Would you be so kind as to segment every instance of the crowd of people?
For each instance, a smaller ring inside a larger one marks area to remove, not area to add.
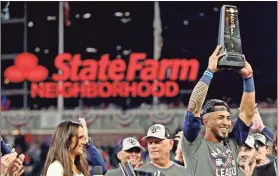
[[[188,99],[183,99],[182,101],[180,97],[178,100],[174,100],[169,102],[165,101],[161,101],[160,100],[158,104],[144,102],[137,106],[129,107],[127,109],[113,103],[107,103],[109,104],[102,103],[98,106],[85,106],[77,107],[74,109],[85,110],[95,109],[100,110],[111,110],[118,109],[122,110],[137,109],[182,109],[186,108],[186,104],[183,102],[187,100]],[[0,108],[1,106],[1,111],[20,110],[25,110],[23,109],[16,109],[11,106],[11,100],[9,100],[7,96],[2,95],[1,97],[1,101]],[[267,109],[270,108],[276,108],[277,106],[277,100],[278,99],[274,100],[270,98],[267,98],[265,101],[257,102],[259,108]],[[29,107],[30,110],[57,110],[57,107],[53,106],[45,107],[39,107],[39,106],[35,104]],[[236,108],[240,105],[231,102],[232,98],[230,97],[222,97],[222,100],[226,102],[229,106],[231,108]],[[65,109],[71,109],[73,108],[69,108],[65,107]]]
[[[199,81],[194,88],[189,101],[184,121],[183,128],[175,134],[171,134],[170,129],[166,126],[162,124],[155,124],[149,127],[146,136],[139,140],[133,137],[129,137],[122,140],[120,145],[115,148],[114,153],[117,160],[115,163],[111,162],[111,153],[105,155],[98,150],[89,136],[86,122],[84,118],[79,118],[79,122],[69,121],[63,121],[57,127],[50,141],[47,146],[49,148],[36,156],[41,159],[42,170],[40,174],[43,176],[51,176],[55,175],[60,176],[84,176],[95,175],[118,176],[153,175],[151,174],[170,176],[256,176],[264,175],[271,176],[277,176],[277,133],[265,126],[259,113],[258,108],[255,102],[255,86],[253,78],[253,71],[251,66],[245,59],[245,66],[239,72],[243,80],[243,92],[239,110],[239,116],[233,124],[229,106],[224,100],[213,99],[205,101],[209,86],[215,72],[219,71],[217,65],[219,59],[224,55],[220,53],[221,46],[218,46],[209,58],[208,67]],[[21,152],[17,152],[15,148],[9,148],[5,141],[1,139],[1,175],[21,175],[27,170],[24,163],[28,157]],[[142,146],[141,142],[145,143],[146,147]],[[133,172],[128,172],[131,168]]]

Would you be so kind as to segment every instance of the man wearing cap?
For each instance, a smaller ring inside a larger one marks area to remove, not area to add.
[[[249,135],[246,140],[242,147],[241,148],[238,156],[238,160],[240,171],[246,175],[244,176],[251,176],[253,172],[256,165],[256,155],[258,148],[257,144],[255,141],[254,137]]]
[[[128,137],[123,140],[121,145],[120,150],[117,155],[118,159],[123,163],[129,160],[133,168],[136,168],[141,166],[142,165],[141,160],[141,152],[145,150],[144,149],[136,139],[131,137]],[[106,176],[123,176],[123,174],[120,168],[116,168],[118,169],[109,170],[106,174]]]
[[[147,142],[147,146],[149,154],[150,160],[152,160],[148,163],[137,169],[137,170],[141,171],[152,172],[160,171],[163,174],[167,176],[187,176],[187,172],[185,168],[177,164],[170,160],[170,153],[174,143],[174,141],[175,140],[171,139],[171,136],[169,128],[163,125],[159,124],[155,124],[148,129],[147,136],[143,137],[143,140]]]
[[[276,176],[278,175],[277,160],[277,130],[273,140],[274,141],[273,144],[273,148],[272,150],[273,154],[275,157],[272,161],[267,164],[261,166],[257,166],[254,170],[252,176]]]
[[[182,149],[184,157],[186,161],[188,173],[189,175],[200,176],[204,175],[207,176],[238,176],[243,174],[239,170],[237,159],[240,146],[243,145],[248,135],[254,113],[255,101],[255,88],[252,73],[253,73],[252,68],[248,62],[244,59],[245,65],[243,69],[237,71],[242,75],[243,83],[243,93],[240,105],[240,111],[239,116],[233,128],[229,106],[224,101],[216,99],[208,100],[202,109],[209,87],[211,81],[215,72],[219,71],[217,65],[219,59],[225,55],[225,53],[220,54],[221,46],[217,46],[217,47],[209,59],[208,67],[199,81],[193,90],[189,102],[187,111],[185,117],[182,142]],[[205,134],[203,137],[200,133],[202,126],[202,121],[205,127]],[[225,83],[223,83],[223,87],[220,88],[225,90]]]
[[[256,158],[256,166],[261,166],[269,163],[270,161],[270,160],[267,156],[268,142],[266,138],[263,134],[257,133],[256,133],[252,135],[257,143],[258,145],[258,152]]]

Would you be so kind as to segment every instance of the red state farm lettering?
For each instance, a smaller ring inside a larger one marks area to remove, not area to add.
[[[72,58],[71,54],[67,53],[62,53],[64,54],[59,54],[55,59],[54,63],[55,67],[62,71],[62,74],[61,75],[57,74],[53,74],[52,79],[55,81],[60,81],[67,80],[69,78],[70,74],[70,69],[64,61],[70,61]]]
[[[124,73],[126,69],[126,63],[121,59],[117,59],[112,61],[110,67],[113,69],[109,69],[108,72],[108,77],[112,80],[118,81],[123,80],[125,76]]]
[[[163,60],[147,59],[146,53],[132,53],[127,63],[122,58],[110,60],[109,55],[107,54],[102,55],[99,60],[91,59],[86,59],[82,60],[80,54],[72,55],[68,53],[64,53],[58,55],[55,59],[54,64],[61,73],[61,74],[56,73],[52,75],[53,82],[31,83],[31,95],[34,99],[35,97],[48,98],[55,98],[61,95],[65,98],[74,98],[78,97],[85,98],[91,98],[100,97],[104,98],[113,97],[147,97],[151,96],[158,97],[175,97],[179,92],[179,85],[174,81],[179,80],[183,81],[187,80],[192,81],[196,81],[198,75],[199,63],[197,59],[161,59]],[[135,82],[139,75],[140,82]],[[63,83],[58,84],[59,80]],[[164,81],[168,79],[170,81]]]
[[[88,98],[103,97],[101,98],[114,97],[128,97],[130,96],[135,97],[139,96],[140,97],[146,97],[150,96],[161,97],[165,96],[170,97],[176,96],[179,92],[179,88],[177,83],[172,81],[168,81],[164,83],[159,81],[152,83],[146,81],[138,82],[111,82],[113,83],[106,82],[102,82],[98,83],[94,82],[85,82],[79,83],[66,81],[61,84],[61,87],[58,82],[54,82],[34,83],[31,84],[31,97],[34,98],[38,97],[43,98],[53,98],[57,97],[61,95],[65,98],[76,98],[74,97]]]
[[[125,82],[124,93],[125,97],[128,97],[129,93],[132,97],[136,97],[138,96],[137,93],[137,82],[130,82],[132,83]]]
[[[131,81],[135,79],[136,71],[137,70],[141,70],[143,68],[142,65],[143,64],[138,64],[138,61],[146,59],[146,54],[144,53],[131,53],[130,55],[130,59],[127,72],[126,76],[126,80]]]
[[[169,79],[172,80],[176,80],[178,79],[183,81],[187,80],[191,81],[195,81],[197,79],[199,67],[199,63],[198,60],[194,59],[187,60],[185,59],[163,59],[159,68],[158,75],[158,80],[164,80],[166,77],[168,71],[170,71],[170,74]]]
[[[58,70],[61,70],[61,74],[56,73],[51,76],[54,81],[65,81],[69,80],[74,81],[106,81],[110,80],[115,81],[134,81],[136,76],[139,75],[141,81],[145,81],[164,80],[168,78],[167,73],[169,71],[169,79],[173,81],[178,80],[178,79],[183,81],[187,80],[191,81],[195,81],[197,79],[199,67],[199,62],[195,59],[163,59],[160,61],[152,59],[146,59],[147,55],[144,53],[131,53],[128,64],[122,59],[118,59],[110,60],[108,54],[103,54],[99,61],[91,59],[81,60],[81,54],[72,55],[68,53],[60,54],[55,58],[55,65]]]
[[[56,68],[60,70],[61,70],[62,74],[57,74],[57,73],[52,75],[52,79],[55,81],[65,81],[69,79],[72,81],[75,81],[96,80],[98,68],[98,62],[94,60],[90,59],[86,60],[82,62],[81,59],[81,55],[77,54],[72,57],[72,55],[68,53],[62,53],[64,54],[59,54],[55,59],[54,63]],[[82,69],[78,75],[79,68],[81,66],[85,67]],[[105,54],[103,57],[107,57]],[[100,68],[103,70],[103,67]],[[104,62],[106,61],[104,58]]]
[[[194,59],[186,60],[188,59],[163,59],[159,61],[152,59],[146,59],[146,54],[144,53],[132,53],[130,56],[128,69],[127,73],[126,80],[130,81],[134,80],[136,73],[136,71],[140,71],[140,79],[144,81],[149,81],[158,79],[159,80],[165,80],[167,77],[167,70],[169,70],[171,74],[170,75],[170,79],[173,80],[187,80],[194,81],[197,79],[199,67],[199,63],[198,60]]]
[[[166,91],[165,89],[165,95],[163,96],[168,97],[173,97],[177,95],[179,91],[179,87],[177,83],[172,81],[168,81],[165,83],[165,87]]]
[[[91,80],[95,80],[97,76],[98,67],[97,66],[97,61],[93,60],[85,60],[83,63],[84,68],[80,71],[80,75],[79,77],[81,81]],[[92,71],[93,70],[95,71]]]
[[[157,72],[159,68],[159,62],[155,60],[154,60],[149,59],[144,62],[144,66],[145,66],[140,73],[140,78],[145,81],[151,80],[155,80],[157,77]]]

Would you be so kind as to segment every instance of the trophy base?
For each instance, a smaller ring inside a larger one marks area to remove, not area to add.
[[[244,63],[240,63],[233,61],[219,61],[218,66],[219,69],[224,69],[235,70],[239,70],[243,68],[244,68],[245,64],[244,66]]]
[[[239,70],[243,68],[244,68],[245,64],[244,62],[244,58],[242,54],[234,53],[232,53],[228,52],[227,55],[222,57],[218,62],[218,68],[223,69],[228,69]]]

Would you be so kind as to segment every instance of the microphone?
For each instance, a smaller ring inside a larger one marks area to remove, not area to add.
[[[102,166],[95,166],[93,169],[93,176],[103,176],[102,173],[103,175],[103,170]]]

